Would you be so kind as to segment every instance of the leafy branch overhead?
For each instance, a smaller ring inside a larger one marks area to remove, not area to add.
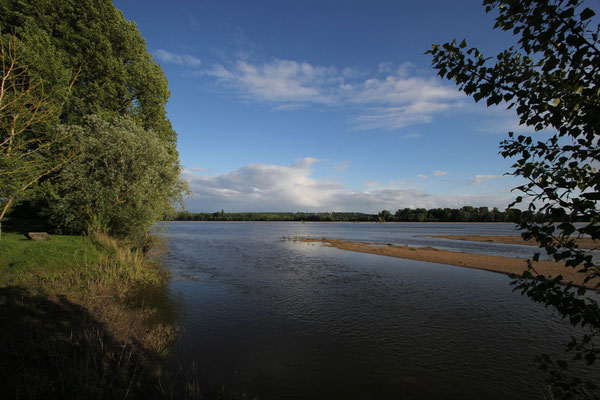
[[[519,193],[511,206],[522,204],[530,210],[547,214],[548,223],[522,222],[520,226],[526,239],[533,238],[547,254],[586,275],[585,281],[595,285],[595,291],[600,292],[600,267],[592,252],[580,249],[574,239],[584,236],[600,240],[600,175],[597,170],[600,165],[600,55],[598,19],[589,2],[574,0],[485,0],[483,4],[487,12],[496,14],[495,28],[511,32],[518,38],[516,45],[493,57],[487,57],[477,49],[469,47],[466,40],[434,45],[427,53],[432,56],[432,64],[442,78],[455,81],[459,88],[477,101],[485,100],[488,106],[499,105],[515,110],[522,125],[533,127],[535,131],[544,131],[541,139],[512,133],[499,145],[502,156],[515,159],[511,174],[523,179],[525,183],[514,189]],[[518,280],[516,288],[533,299],[555,309],[573,324],[591,327],[593,334],[570,343],[568,349],[575,352],[575,358],[583,358],[592,364],[600,354],[592,339],[600,333],[600,315],[598,304],[581,288],[577,290],[559,285],[560,277],[543,277],[531,268],[523,279]],[[591,396],[589,389],[578,380],[567,380],[559,363],[551,381],[561,393]],[[573,221],[587,221],[580,225]]]

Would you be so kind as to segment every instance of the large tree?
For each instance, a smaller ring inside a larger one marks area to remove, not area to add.
[[[86,115],[99,115],[105,118],[112,118],[118,115],[127,115],[133,118],[146,130],[152,130],[162,139],[174,146],[177,137],[164,113],[169,94],[167,82],[160,67],[146,50],[145,42],[134,23],[126,20],[120,11],[114,7],[111,0],[0,0],[0,33],[14,33],[35,48],[38,55],[30,70],[37,72],[47,85],[59,84],[65,69],[78,76],[72,90],[72,95],[64,105],[62,112],[62,119],[64,123],[79,124]]]
[[[534,136],[509,134],[509,138],[501,143],[501,155],[515,159],[512,174],[524,179],[526,183],[515,189],[520,193],[513,204],[525,204],[530,211],[542,211],[548,215],[550,222],[541,224],[527,221],[521,223],[524,238],[535,238],[542,249],[556,260],[565,262],[566,268],[576,268],[586,275],[587,288],[600,293],[598,261],[589,250],[579,248],[574,239],[586,235],[596,240],[600,238],[600,173],[600,54],[598,21],[593,10],[582,0],[484,0],[485,11],[497,14],[495,28],[513,32],[518,40],[516,45],[491,58],[468,46],[465,40],[435,45],[428,51],[440,76],[455,81],[459,88],[477,101],[485,99],[488,105],[504,105],[516,111],[522,124],[544,132],[545,136],[536,140]],[[583,359],[589,364],[593,364],[600,353],[595,341],[600,333],[600,309],[597,302],[582,288],[575,289],[569,284],[560,284],[562,276],[550,277],[539,276],[532,266],[516,283],[518,289],[535,301],[555,309],[574,326],[581,326],[588,330],[581,337],[572,339],[567,346],[576,359]],[[596,377],[569,377],[566,362],[541,357],[542,367],[551,371],[550,381],[557,397],[576,396],[594,398],[593,390],[583,382],[593,383]],[[575,220],[587,221],[582,225],[574,225]]]
[[[15,36],[22,45],[24,58],[27,62],[27,72],[31,82],[43,82],[45,101],[55,107],[53,126],[47,120],[45,133],[54,132],[53,138],[70,138],[65,141],[51,141],[31,124],[23,128],[23,138],[32,138],[45,149],[52,145],[54,154],[80,154],[70,165],[44,170],[44,196],[37,196],[35,200],[53,226],[74,232],[84,232],[99,228],[121,236],[141,233],[171,208],[185,189],[178,177],[179,167],[176,148],[176,136],[166,115],[165,107],[169,94],[166,79],[159,65],[146,50],[145,42],[133,22],[128,22],[109,0],[0,0],[0,32]],[[48,107],[37,107],[38,117],[47,114]],[[19,111],[22,115],[32,107],[24,103]],[[0,173],[4,173],[10,159],[5,157]],[[1,195],[0,199],[8,199],[13,205],[17,197]],[[31,194],[29,182],[24,188]]]
[[[74,157],[73,151],[65,151],[63,145],[69,140],[69,131],[65,129],[57,129],[56,123],[65,97],[45,88],[44,81],[31,75],[24,44],[13,35],[4,35],[0,34],[0,224],[10,208],[22,200],[28,197],[39,180],[57,170]],[[68,87],[61,88],[60,94],[68,93]]]

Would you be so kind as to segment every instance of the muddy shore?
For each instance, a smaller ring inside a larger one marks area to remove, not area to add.
[[[527,260],[508,257],[474,254],[438,249],[429,247],[419,248],[405,246],[378,244],[329,239],[324,238],[320,239],[306,238],[300,240],[304,242],[315,242],[345,250],[374,254],[406,259],[444,264],[491,271],[507,274],[522,274],[527,268]],[[584,275],[571,268],[566,268],[564,263],[548,261],[541,261],[532,263],[538,274],[548,277],[554,277],[561,274],[564,282],[572,282],[577,285],[583,285]],[[595,284],[594,280],[584,286],[591,287]]]

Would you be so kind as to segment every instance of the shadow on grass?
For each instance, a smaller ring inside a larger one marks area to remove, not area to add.
[[[165,376],[161,368],[162,362],[155,354],[134,341],[119,342],[107,331],[106,327],[80,306],[69,301],[63,297],[40,294],[34,295],[20,287],[0,288],[0,384],[3,399],[73,399],[202,398],[198,385],[191,384],[174,386],[171,379]]]

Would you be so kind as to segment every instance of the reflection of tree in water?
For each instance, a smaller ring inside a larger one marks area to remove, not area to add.
[[[107,330],[105,325],[97,320],[84,308],[64,298],[32,293],[17,287],[0,288],[0,385],[4,398],[87,399],[158,398],[192,398],[198,395],[198,389],[190,384],[177,388],[170,384],[171,379],[165,377],[161,369],[161,360],[154,352],[146,348],[140,343],[130,338],[123,342],[118,340]]]

